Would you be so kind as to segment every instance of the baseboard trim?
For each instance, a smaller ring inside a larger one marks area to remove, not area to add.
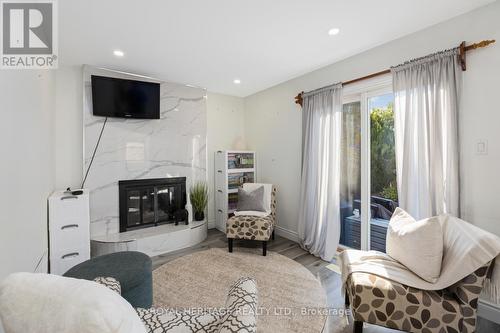
[[[493,322],[500,324],[500,305],[494,304],[480,299],[478,305],[478,316]]]
[[[280,226],[276,226],[275,229],[276,234],[282,237],[286,238],[290,240],[298,243],[299,241],[298,233],[282,227]]]

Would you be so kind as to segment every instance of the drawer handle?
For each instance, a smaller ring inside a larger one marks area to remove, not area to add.
[[[80,226],[77,224],[71,224],[63,226],[62,225],[61,230],[62,230],[70,228],[77,228]]]
[[[222,173],[222,170],[219,170],[216,172],[221,173]]]
[[[222,190],[218,190],[218,192],[223,193],[223,191]]]
[[[218,212],[222,213],[223,211],[220,209],[218,209]]]
[[[74,253],[70,253],[62,256],[61,259],[65,259],[79,256],[79,252],[72,252]]]
[[[61,197],[60,201],[61,200],[74,199],[78,199],[78,196],[70,195],[71,196],[67,196]]]

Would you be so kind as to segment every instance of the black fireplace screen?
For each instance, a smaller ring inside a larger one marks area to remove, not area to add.
[[[154,226],[164,223],[172,223],[187,222],[187,217],[185,212],[186,196],[186,177],[177,177],[175,178],[168,178],[119,181],[120,228],[120,233],[128,230],[145,227]]]

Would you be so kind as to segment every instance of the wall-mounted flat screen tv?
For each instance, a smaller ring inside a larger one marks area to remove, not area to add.
[[[92,95],[93,115],[97,116],[130,118],[149,119],[160,119],[160,84],[156,83],[99,76],[91,75]]]

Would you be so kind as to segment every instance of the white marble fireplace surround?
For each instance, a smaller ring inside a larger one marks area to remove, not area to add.
[[[101,140],[84,187],[90,190],[91,238],[96,239],[114,239],[119,232],[119,205],[118,180],[125,180],[171,177],[187,177],[187,190],[194,180],[207,180],[206,111],[206,90],[199,88],[152,79],[146,77],[89,66],[83,66],[84,93],[83,120],[84,128],[84,175],[89,163],[105,118],[92,116],[91,75],[96,75],[155,82],[160,83],[161,102],[160,100],[161,120],[140,120],[116,118],[108,118]],[[168,244],[164,249],[154,249],[158,252],[169,252]],[[172,232],[176,232],[176,228],[168,228]],[[149,234],[152,230],[144,231]]]

